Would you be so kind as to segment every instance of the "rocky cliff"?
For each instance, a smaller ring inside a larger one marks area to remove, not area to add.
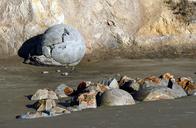
[[[157,52],[162,54],[166,51],[171,50],[168,55],[175,51],[179,55],[183,54],[187,49],[193,52],[196,45],[196,4],[195,0],[116,0],[84,0],[86,1],[76,0],[72,1],[68,0],[1,0],[0,5],[1,16],[0,25],[0,57],[6,57],[16,55],[18,50],[25,41],[44,32],[49,27],[55,24],[63,23],[71,25],[77,28],[81,32],[85,39],[87,48],[87,55],[96,54],[100,54],[94,51],[104,51],[108,52],[108,50],[114,49],[115,53],[120,54],[123,52],[128,57],[139,57],[150,56]],[[159,52],[161,48],[163,52]]]

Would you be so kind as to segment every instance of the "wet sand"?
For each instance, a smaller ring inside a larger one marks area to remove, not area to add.
[[[68,71],[63,67],[40,67],[31,65],[23,64],[21,58],[16,57],[5,60],[1,59],[0,64],[0,128],[9,127],[29,128],[42,127],[68,127],[72,128],[76,127],[85,128],[120,128],[128,127],[139,128],[143,127],[148,128],[156,127],[169,128],[196,128],[196,97],[189,97],[173,100],[150,102],[144,102],[132,106],[114,107],[101,107],[97,109],[90,109],[79,112],[73,112],[75,113],[49,118],[44,118],[29,120],[20,120],[16,119],[16,116],[29,111],[34,111],[26,107],[27,104],[31,104],[34,103],[30,101],[25,97],[34,93],[37,89],[46,87],[54,89],[57,86],[62,83],[66,83],[70,86],[74,87],[83,80],[90,80],[94,82],[120,74],[124,74],[134,78],[138,77],[142,78],[151,75],[159,75],[166,72],[170,72],[177,76],[189,76],[196,80],[196,59],[147,59],[131,60],[118,58],[110,60],[105,60],[98,62],[83,62],[75,68],[77,70],[69,74],[68,77],[62,76],[55,70]],[[49,74],[42,74],[41,71],[49,71]]]

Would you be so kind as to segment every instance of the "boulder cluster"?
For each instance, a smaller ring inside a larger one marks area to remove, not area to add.
[[[189,77],[181,77],[176,79],[173,75],[169,73],[165,73],[159,77],[155,76],[151,76],[141,79],[139,78],[133,79],[127,76],[123,76],[118,80],[115,78],[106,79],[96,83],[89,81],[84,81],[80,83],[75,89],[64,84],[59,85],[54,91],[49,89],[41,89],[37,90],[35,94],[31,98],[31,100],[37,101],[32,105],[36,112],[29,112],[25,114],[19,116],[19,118],[26,119],[30,119],[44,117],[51,117],[60,115],[91,108],[96,108],[100,106],[112,106],[133,105],[139,103],[143,101],[150,101],[163,100],[174,99],[178,98],[192,95],[196,95],[196,83]]]

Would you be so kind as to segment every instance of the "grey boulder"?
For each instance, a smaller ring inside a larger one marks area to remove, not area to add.
[[[79,31],[72,27],[64,24],[59,24],[51,27],[47,30],[45,32],[43,35],[42,40],[41,46],[42,48],[42,54],[45,56],[43,57],[38,56],[34,57],[36,61],[38,61],[39,64],[54,65],[73,66],[77,65],[81,60],[84,57],[86,48],[84,40],[82,36]]]
[[[172,89],[162,86],[155,87],[151,86],[152,87],[146,87],[145,89],[141,89],[137,94],[135,98],[140,101],[149,101],[162,100],[171,99],[175,99],[177,96],[176,95],[172,90]]]
[[[65,93],[64,91],[66,87],[69,87],[65,84],[60,84],[55,90],[55,92],[58,96],[60,98],[64,98],[68,97]]]
[[[101,105],[108,106],[115,106],[130,105],[135,104],[135,102],[132,96],[127,92],[121,89],[110,89],[106,91],[102,94],[101,99]]]
[[[180,95],[178,90],[177,92],[175,89],[173,89],[163,86],[159,86],[155,87],[151,86],[149,87],[143,88],[138,91],[135,97],[137,100],[142,101],[151,101],[162,100],[173,99],[178,98],[184,96],[180,91]]]
[[[187,96],[187,94],[183,88],[179,85],[178,85],[177,81],[176,83],[174,79],[171,79],[168,84],[168,87],[172,89],[176,94],[178,97],[182,97]]]

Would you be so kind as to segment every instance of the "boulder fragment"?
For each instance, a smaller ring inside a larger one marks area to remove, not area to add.
[[[81,109],[93,108],[97,108],[96,97],[96,92],[88,92],[90,93],[85,93],[81,94],[78,98],[79,104],[79,109],[80,109],[83,110]]]
[[[31,100],[35,100],[50,99],[58,99],[58,98],[55,92],[51,90],[47,89],[38,89],[35,94],[31,97]]]
[[[67,86],[64,88],[64,91],[65,95],[70,96],[76,91],[72,88]]]
[[[193,81],[192,78],[182,77],[180,79],[179,77],[176,81],[178,84],[179,85],[185,90],[188,95],[194,95],[194,94],[196,90],[196,85]]]
[[[68,110],[60,107],[55,106],[57,107],[52,108],[49,112],[48,110],[50,116],[56,116],[64,114],[68,114],[72,113]]]
[[[97,89],[96,90],[101,93],[102,93],[110,89],[107,85],[102,84],[98,83],[97,85]]]
[[[67,86],[66,84],[61,84],[56,88],[55,92],[58,96],[60,98],[65,98],[69,96],[67,95],[66,95],[64,91]]]
[[[113,79],[112,79],[109,85],[110,88],[119,88],[118,82],[115,78]]]
[[[21,119],[32,119],[44,117],[48,117],[50,116],[46,113],[42,112],[27,112],[27,113],[19,116],[18,118]]]
[[[53,108],[56,107],[56,102],[54,100],[50,99],[45,99],[47,100],[40,100],[38,101],[33,105],[36,110],[40,112],[45,111],[49,111]]]

